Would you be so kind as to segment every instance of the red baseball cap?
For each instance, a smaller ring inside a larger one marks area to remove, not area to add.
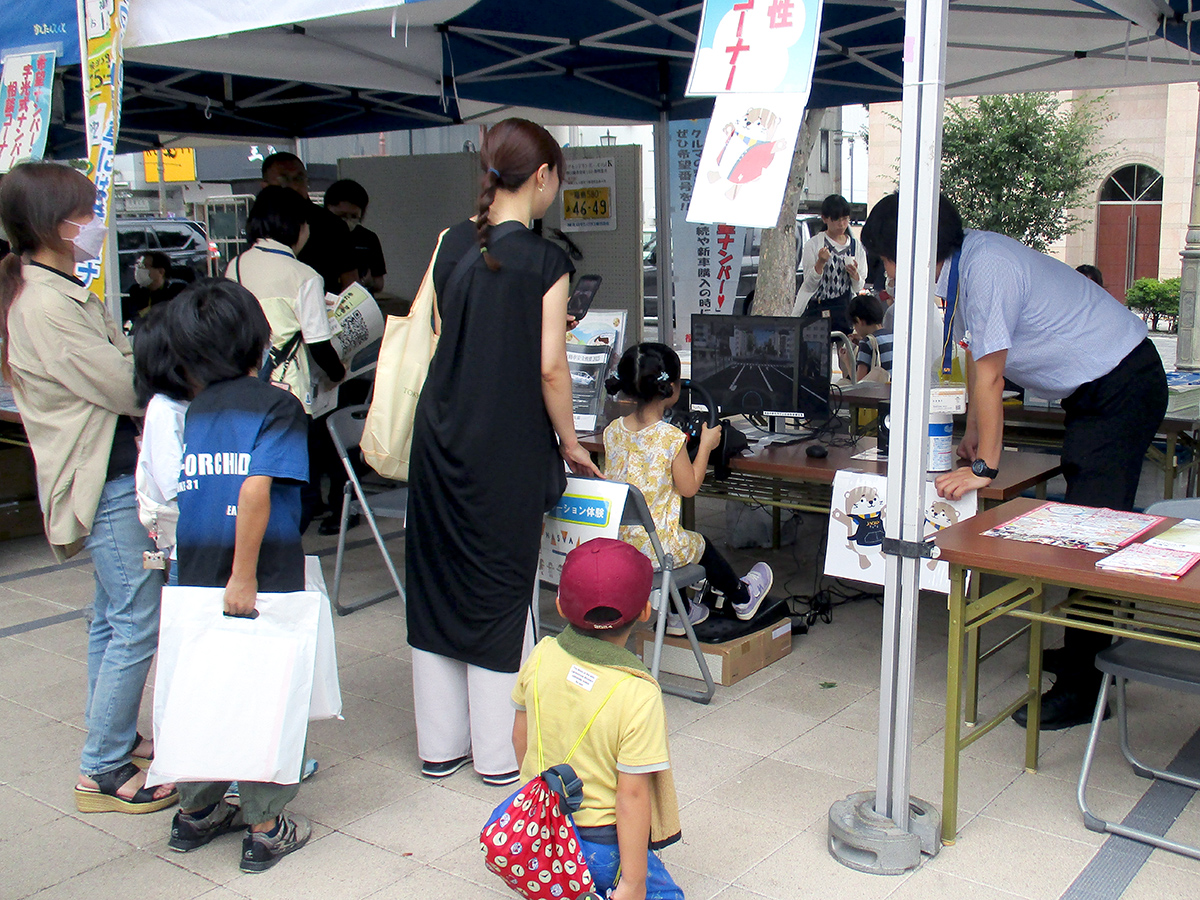
[[[617,630],[635,620],[645,607],[652,587],[653,567],[649,559],[630,544],[609,538],[595,538],[578,546],[566,555],[559,585],[559,604],[566,619],[582,631]]]

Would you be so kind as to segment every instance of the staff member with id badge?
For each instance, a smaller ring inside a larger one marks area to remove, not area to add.
[[[946,299],[943,341],[943,370],[947,369],[954,342],[966,346],[969,401],[966,431],[957,453],[971,463],[936,478],[938,494],[951,500],[987,486],[997,475],[1003,440],[1003,392],[1005,376],[1041,397],[1060,400],[1065,413],[1062,464],[1068,503],[1125,510],[1133,508],[1144,456],[1162,421],[1167,405],[1167,384],[1161,358],[1148,336],[1145,323],[1092,281],[1061,262],[1000,234],[965,229],[954,205],[943,195],[939,203],[936,257],[937,294]],[[1044,669],[1058,673],[1057,682],[1041,699],[1041,730],[1058,730],[1091,721],[1102,676],[1094,667],[1094,655],[1110,643],[1108,636],[1068,628],[1063,649],[1046,653]],[[868,251],[882,257],[889,276],[895,278],[899,197],[895,192],[879,201],[869,215],[859,237]],[[1014,721],[1026,725],[1027,708],[1016,711]]]

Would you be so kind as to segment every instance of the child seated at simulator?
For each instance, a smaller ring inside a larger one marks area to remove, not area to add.
[[[511,696],[517,709],[512,739],[524,783],[543,769],[567,760],[583,783],[583,801],[574,818],[597,893],[617,900],[683,900],[684,896],[654,852],[680,839],[678,805],[670,765],[662,691],[638,658],[624,647],[631,631],[653,613],[648,600],[653,578],[653,568],[645,556],[623,541],[598,538],[574,548],[564,560],[557,603],[560,614],[570,623],[559,636],[543,638],[521,669]]]
[[[758,562],[740,580],[728,562],[702,534],[683,529],[680,523],[681,497],[694,497],[704,482],[710,455],[720,442],[721,426],[703,426],[695,460],[689,459],[684,432],[663,420],[665,412],[680,399],[681,366],[679,357],[671,347],[658,343],[642,343],[628,349],[619,362],[616,374],[605,383],[609,394],[621,393],[637,402],[636,412],[610,423],[604,433],[607,479],[635,484],[645,496],[664,552],[671,555],[674,567],[698,562],[706,571],[709,589],[728,598],[739,620],[752,620],[771,587],[774,573],[765,562]],[[653,560],[654,553],[645,528],[622,527],[621,538],[631,543]],[[701,603],[688,602],[688,617],[693,626],[707,619],[710,609]],[[684,634],[683,622],[676,612],[668,616],[667,634]]]

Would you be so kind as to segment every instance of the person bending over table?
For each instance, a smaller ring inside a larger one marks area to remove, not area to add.
[[[1005,377],[1045,398],[1060,400],[1065,413],[1062,461],[1067,503],[1132,510],[1144,457],[1166,411],[1167,389],[1161,358],[1148,337],[1145,323],[1099,286],[1065,264],[1000,234],[965,229],[953,204],[943,195],[939,203],[936,257],[937,294],[946,298],[943,352],[956,340],[967,349],[968,411],[965,435],[956,453],[970,464],[936,478],[939,495],[952,499],[987,486],[996,475],[1003,443],[1003,392]],[[1110,642],[1109,636],[1068,628],[1062,652],[1047,656],[1047,670],[1057,670],[1056,684],[1042,697],[1040,728],[1054,731],[1091,721],[1101,678],[1093,663],[1095,654]],[[894,277],[898,224],[898,193],[876,203],[860,232],[864,248],[883,257],[889,275]],[[1012,717],[1025,726],[1027,707]]]

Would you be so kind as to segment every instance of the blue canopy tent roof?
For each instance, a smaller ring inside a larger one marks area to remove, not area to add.
[[[127,42],[121,149],[135,150],[155,145],[163,133],[293,138],[435,126],[535,110],[542,121],[655,121],[664,110],[672,117],[707,116],[712,100],[683,96],[700,20],[700,4],[670,0],[606,0],[570,5],[554,0],[424,0],[399,6],[347,1],[354,11],[337,13],[338,3],[315,4],[330,14],[225,35],[194,29],[175,41],[165,17],[189,24],[193,6],[209,19],[220,16],[221,4],[179,0],[141,0],[133,5]],[[998,3],[951,3],[947,94],[962,94],[1192,80],[1198,76],[1180,45],[1190,38],[1183,18],[1189,0],[1176,0],[1152,33],[1095,3],[1078,0],[1010,0]],[[898,0],[826,0],[810,105],[816,107],[899,99],[904,30],[903,3]],[[0,14],[0,54],[20,47],[52,45],[60,49],[61,98],[48,152],[62,157],[82,150],[81,105],[74,3],[67,0],[9,0]],[[1154,0],[1134,0],[1141,12],[1156,6]]]

